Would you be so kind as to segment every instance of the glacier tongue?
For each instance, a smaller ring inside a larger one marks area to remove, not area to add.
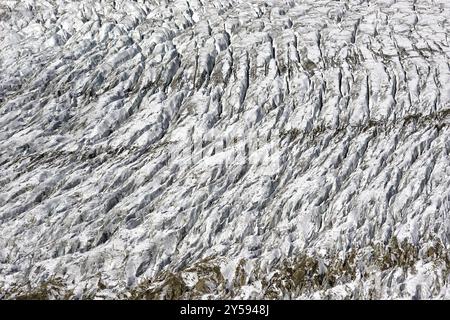
[[[5,0],[0,4],[0,298],[44,294],[50,298],[380,298],[450,298],[450,215],[450,20],[450,3],[446,0],[287,0],[283,1],[231,0],[81,0]]]

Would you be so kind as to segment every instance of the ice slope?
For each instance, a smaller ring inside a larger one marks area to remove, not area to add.
[[[15,297],[53,286],[45,292],[52,298],[193,298],[450,298],[448,247],[450,243],[450,47],[450,2],[446,0],[353,0],[339,1],[307,0],[263,1],[249,0],[137,0],[31,0],[23,1],[3,0],[0,9],[0,297]]]

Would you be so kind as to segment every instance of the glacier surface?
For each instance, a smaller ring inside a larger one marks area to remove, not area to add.
[[[12,298],[43,291],[49,298],[314,298],[423,298],[450,298],[450,128],[450,2],[446,0],[209,0],[26,0],[2,0],[0,6],[0,297]]]

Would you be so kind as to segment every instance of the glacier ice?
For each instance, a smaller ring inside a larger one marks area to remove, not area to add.
[[[450,3],[446,0],[244,0],[26,0],[4,0],[0,4],[0,298],[20,296],[52,282],[52,298],[182,298],[450,298],[450,216],[450,47]]]

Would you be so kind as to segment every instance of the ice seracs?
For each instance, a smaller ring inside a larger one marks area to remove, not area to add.
[[[121,298],[219,298],[449,298],[450,166],[449,121],[450,117],[449,28],[450,5],[447,0],[245,1],[236,0],[112,1],[29,0],[1,2],[0,7],[0,298],[39,293],[54,298]]]

